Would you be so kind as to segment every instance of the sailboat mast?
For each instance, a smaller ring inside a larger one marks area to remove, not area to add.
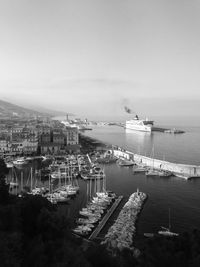
[[[31,193],[32,191],[32,166],[31,168]]]
[[[21,193],[23,190],[23,171],[21,171]]]
[[[153,146],[153,170],[154,168],[154,144]]]
[[[171,228],[170,217],[170,207],[169,209],[169,232]]]

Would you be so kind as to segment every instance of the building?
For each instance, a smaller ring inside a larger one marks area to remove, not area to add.
[[[42,143],[40,147],[41,151],[41,154],[61,154],[65,153],[65,150],[63,146],[60,145],[62,144],[59,144],[51,142],[49,143]]]
[[[65,151],[69,153],[75,152],[79,152],[80,150],[79,139],[79,135],[78,128],[76,127],[65,127],[64,131],[63,129],[64,136],[65,134],[66,142]]]
[[[67,147],[69,145],[75,145],[79,144],[79,140],[78,129],[77,127],[66,127],[63,131],[64,134],[66,138],[66,143]]]
[[[10,142],[6,140],[0,140],[0,153],[1,155],[12,152],[11,146],[12,146]]]
[[[18,154],[36,154],[38,150],[38,138],[37,133],[33,127],[30,128],[26,126],[22,128],[20,127],[19,127],[12,129],[11,134],[11,139],[12,147],[11,145],[12,152],[14,152]]]
[[[24,138],[23,145],[23,150],[24,154],[37,154],[38,148],[38,139],[36,135],[32,134],[33,135],[29,135],[29,137],[25,139]]]
[[[16,154],[20,154],[19,155],[23,154],[24,150],[23,151],[24,146],[23,141],[21,142],[13,141],[11,147],[11,151]]]
[[[65,145],[65,135],[64,135],[62,130],[53,130],[52,137],[53,139],[53,143],[55,143],[59,144],[63,146]]]

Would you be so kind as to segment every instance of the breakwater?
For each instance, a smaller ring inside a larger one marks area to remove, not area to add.
[[[114,156],[115,156],[119,158],[124,158],[126,159],[135,161],[138,165],[144,165],[155,169],[159,169],[164,171],[168,171],[172,172],[175,176],[187,179],[194,177],[200,177],[200,166],[183,164],[173,163],[166,161],[148,157],[131,152],[118,147],[119,148],[111,150]]]
[[[105,236],[105,240],[100,243],[106,245],[107,249],[113,252],[117,250],[121,251],[126,248],[130,249],[134,249],[133,244],[133,236],[135,235],[136,231],[136,226],[135,226],[138,215],[146,198],[146,194],[137,190],[137,192],[134,192],[129,198],[129,199],[124,206],[120,212],[118,217],[114,224],[109,228],[108,232]]]
[[[104,143],[104,148],[108,149],[115,156],[119,158],[124,158],[126,159],[135,161],[137,165],[144,165],[155,169],[159,169],[165,171],[169,171],[176,176],[184,179],[188,179],[194,177],[200,177],[200,166],[196,165],[183,164],[170,162],[168,161],[158,159],[145,156],[129,151],[117,146],[106,143]],[[94,138],[90,137],[90,141],[95,142],[99,142]],[[83,138],[88,138],[85,136],[83,136]]]

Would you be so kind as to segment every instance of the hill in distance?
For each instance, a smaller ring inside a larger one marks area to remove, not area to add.
[[[1,100],[0,101],[0,118],[17,118],[31,117],[40,116],[45,117],[43,116],[50,117],[62,115],[65,115],[66,113],[55,111],[43,109],[38,108],[37,110],[30,109],[22,107],[18,105],[12,104],[8,102]]]

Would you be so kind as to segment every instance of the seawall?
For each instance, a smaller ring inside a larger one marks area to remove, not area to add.
[[[133,160],[138,164],[145,165],[152,168],[164,170],[172,172],[175,176],[177,176],[181,177],[185,179],[188,179],[192,177],[200,177],[200,166],[183,164],[173,163],[170,162],[152,158],[136,154],[132,152],[120,148],[116,149],[112,150],[113,155],[119,158],[121,157],[125,158],[129,160]]]

